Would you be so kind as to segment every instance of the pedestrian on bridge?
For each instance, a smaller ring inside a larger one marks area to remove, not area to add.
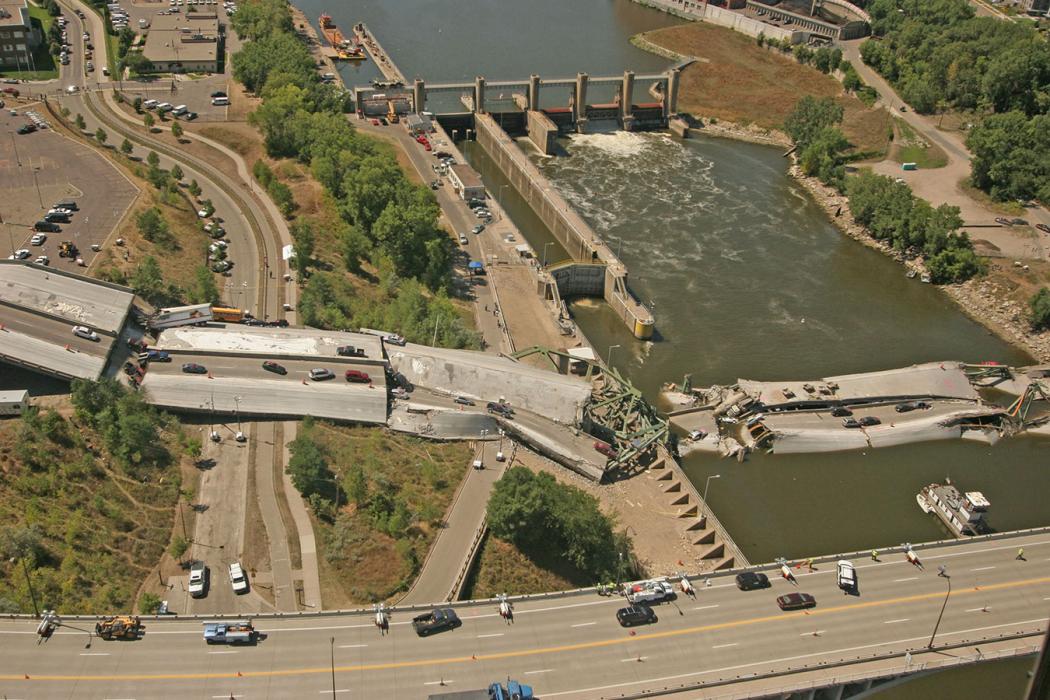
[[[1017,560],[1026,561],[1025,557],[1024,556],[1024,548],[1022,547],[1018,549],[1018,550],[1016,558]]]
[[[871,552],[871,557],[872,561],[878,562],[879,561],[878,556],[878,551],[873,549]]]

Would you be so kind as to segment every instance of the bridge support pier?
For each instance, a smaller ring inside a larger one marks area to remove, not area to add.
[[[667,88],[664,95],[664,115],[666,120],[677,113],[677,101],[678,97],[681,73],[681,69],[673,69],[668,72]]]
[[[587,128],[587,113],[586,109],[587,101],[587,89],[589,77],[587,73],[577,73],[575,92],[573,103],[573,116],[576,129],[578,133],[585,133]]]
[[[414,102],[414,110],[417,114],[425,111],[426,93],[424,80],[416,79],[414,82],[413,92]]]
[[[632,132],[635,119],[633,113],[633,91],[635,74],[631,71],[625,71],[623,78],[621,93],[620,114],[623,130]]]
[[[482,76],[477,76],[475,80],[473,111],[477,114],[485,114],[485,78]]]
[[[532,74],[529,79],[528,94],[528,109],[533,110],[540,110],[540,78],[537,74]]]

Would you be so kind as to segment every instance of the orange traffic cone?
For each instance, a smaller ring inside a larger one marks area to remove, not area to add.
[[[213,377],[211,373],[209,371],[207,375],[209,379],[213,379]]]

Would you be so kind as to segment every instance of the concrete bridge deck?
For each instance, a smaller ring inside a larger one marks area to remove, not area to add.
[[[34,620],[22,618],[0,622],[6,654],[0,682],[7,695],[33,698],[104,697],[166,698],[175,696],[310,697],[331,691],[334,672],[336,692],[345,689],[360,697],[423,698],[433,692],[483,687],[494,678],[524,679],[543,698],[591,699],[681,693],[682,697],[761,697],[778,693],[922,671],[941,663],[979,662],[1005,655],[1032,654],[1045,630],[1050,589],[1050,530],[1045,529],[916,547],[924,569],[908,563],[899,549],[883,551],[878,562],[853,554],[860,586],[857,595],[844,595],[835,582],[835,555],[818,560],[814,571],[796,570],[797,586],[779,578],[775,564],[755,568],[769,574],[772,588],[745,592],[737,589],[730,572],[694,582],[698,596],[656,606],[659,622],[629,631],[617,625],[614,615],[623,598],[597,596],[593,589],[516,599],[512,624],[499,617],[494,600],[456,603],[463,627],[431,638],[418,638],[409,626],[413,613],[426,606],[396,608],[385,636],[373,626],[370,610],[289,617],[259,615],[254,624],[266,635],[256,646],[226,649],[205,646],[199,619],[170,616],[162,620],[145,619],[145,638],[135,642],[94,642],[86,651],[84,631],[61,629],[48,643],[36,646]],[[818,606],[808,611],[782,612],[775,603],[776,596],[798,591],[814,594]],[[91,621],[70,619],[69,624],[86,629]],[[1024,547],[1025,559],[1016,559],[1017,548]],[[937,575],[942,565],[948,578]]]

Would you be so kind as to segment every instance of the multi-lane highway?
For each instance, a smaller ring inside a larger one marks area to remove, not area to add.
[[[540,697],[599,698],[690,682],[744,682],[764,674],[802,672],[812,668],[910,654],[922,659],[951,583],[951,590],[934,646],[983,645],[990,649],[1004,636],[1045,630],[1050,597],[1050,533],[1040,532],[1002,540],[989,540],[918,550],[925,569],[910,565],[899,551],[883,553],[878,562],[856,558],[860,595],[846,595],[837,588],[834,563],[821,561],[814,572],[797,570],[798,586],[780,579],[774,567],[767,569],[773,588],[744,592],[737,589],[729,575],[694,581],[698,595],[658,606],[657,624],[624,630],[614,618],[623,600],[587,592],[515,602],[513,623],[502,619],[492,603],[458,606],[463,627],[428,638],[417,638],[410,627],[411,611],[394,611],[388,635],[381,634],[368,614],[255,620],[265,638],[252,647],[211,647],[201,640],[200,620],[148,621],[145,638],[128,643],[94,641],[87,650],[85,633],[66,628],[38,647],[32,620],[0,622],[5,658],[0,687],[9,697],[148,698],[193,697],[283,698],[314,697],[331,691],[330,649],[334,649],[336,692],[364,698],[418,698],[441,689],[463,690],[509,676],[531,682]],[[810,611],[781,612],[774,601],[777,596],[795,590],[815,595],[819,605]],[[1019,547],[1024,547],[1025,560],[1015,558]]]

